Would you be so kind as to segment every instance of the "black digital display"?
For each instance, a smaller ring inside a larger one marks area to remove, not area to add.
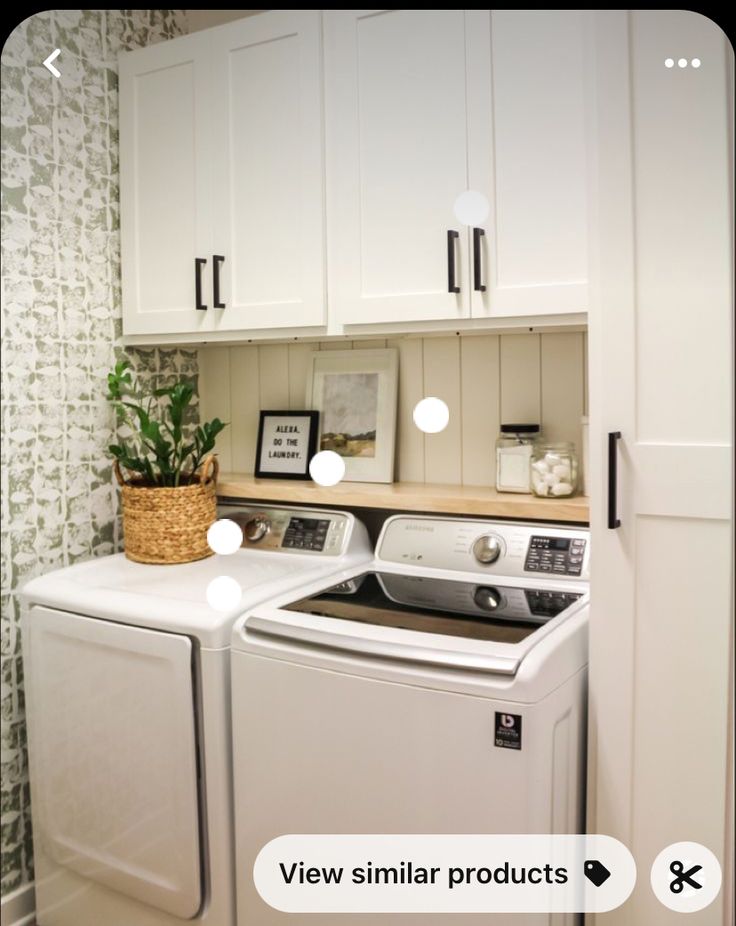
[[[320,527],[326,527],[330,522],[326,520],[321,521],[316,519],[293,518],[292,516],[289,523],[289,530],[300,531],[312,531],[316,530]]]
[[[292,517],[289,522],[282,541],[282,548],[299,549],[314,551],[323,551],[330,522],[329,519],[298,518]]]
[[[570,539],[560,538],[538,537],[534,536],[531,543],[532,548],[565,551],[569,550],[570,546]]]
[[[570,539],[552,538],[550,542],[551,548],[557,550],[563,550],[567,551],[570,546]]]

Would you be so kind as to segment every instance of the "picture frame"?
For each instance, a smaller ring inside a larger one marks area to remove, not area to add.
[[[320,419],[317,449],[337,452],[345,462],[345,481],[389,483],[393,482],[398,386],[398,351],[394,348],[334,351],[319,351],[312,353],[308,370],[306,401],[308,406],[320,410]]]
[[[305,480],[310,480],[309,464],[317,449],[319,415],[319,411],[260,410],[254,474],[256,478],[271,478]]]

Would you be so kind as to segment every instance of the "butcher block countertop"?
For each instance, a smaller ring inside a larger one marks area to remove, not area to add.
[[[276,502],[335,507],[358,507],[419,512],[581,523],[589,522],[589,499],[583,495],[569,498],[537,498],[531,495],[496,492],[494,488],[399,482],[391,484],[344,482],[329,488],[321,487],[310,480],[256,479],[251,474],[223,473],[218,478],[217,492],[220,497],[243,499],[260,502]]]

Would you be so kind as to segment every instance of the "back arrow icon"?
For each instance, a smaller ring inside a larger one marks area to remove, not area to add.
[[[43,65],[51,72],[54,77],[58,78],[61,76],[60,72],[57,68],[53,66],[52,62],[58,57],[60,53],[60,49],[56,48],[43,62]]]

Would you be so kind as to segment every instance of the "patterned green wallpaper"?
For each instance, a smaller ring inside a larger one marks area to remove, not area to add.
[[[3,295],[2,422],[2,770],[2,894],[34,878],[25,743],[23,680],[17,589],[30,577],[89,557],[112,553],[118,546],[117,500],[106,450],[114,422],[105,399],[105,375],[113,362],[121,337],[117,165],[117,51],[168,39],[186,30],[184,10],[53,10],[34,15],[12,33],[2,51],[2,237]],[[129,352],[135,366],[157,385],[177,372],[197,377],[196,352],[155,349]],[[56,47],[63,51],[55,63],[63,75],[57,81],[40,63]]]

